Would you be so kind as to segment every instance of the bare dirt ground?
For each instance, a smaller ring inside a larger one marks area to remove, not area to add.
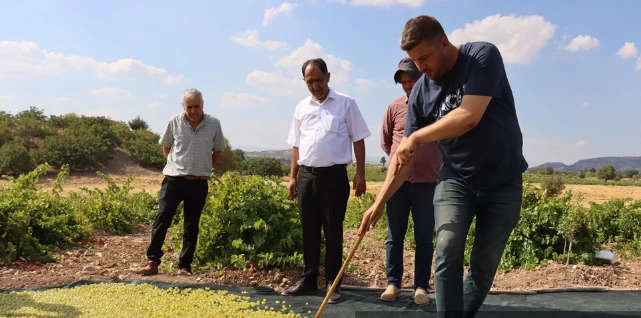
[[[267,286],[280,290],[294,284],[300,275],[300,268],[274,269],[232,269],[195,271],[192,276],[178,276],[175,269],[167,264],[177,261],[177,252],[167,252],[169,263],[164,263],[158,276],[143,277],[134,272],[145,263],[145,252],[150,236],[150,226],[141,226],[134,234],[120,236],[97,233],[86,246],[55,252],[58,262],[42,265],[17,262],[13,266],[0,267],[0,289],[11,288],[25,288],[66,284],[83,279],[123,281],[150,279],[171,282],[224,284],[234,286]],[[641,289],[641,259],[621,260],[619,264],[598,266],[568,265],[552,262],[530,271],[520,269],[497,275],[493,287],[493,291],[532,290],[548,288],[589,286],[616,289]],[[374,235],[366,235],[352,259],[344,277],[344,285],[385,288],[385,255],[384,242],[376,239]],[[154,194],[158,191],[162,177],[160,172],[139,168],[124,154],[119,154],[115,161],[103,170],[120,185],[129,175],[135,175],[133,186],[136,190],[145,190]],[[630,187],[598,186],[581,186],[567,185],[567,189],[584,192],[586,201],[600,202],[615,197],[630,197],[641,200],[641,189]],[[104,188],[107,184],[92,172],[73,172],[64,187],[66,191],[78,191],[80,187]],[[405,254],[405,269],[403,286],[411,287],[413,283],[414,253],[408,247]],[[355,229],[345,229],[344,255],[348,254],[357,238]],[[380,189],[382,182],[368,182],[368,191],[375,193]],[[56,177],[52,174],[40,180],[43,186],[48,188]]]

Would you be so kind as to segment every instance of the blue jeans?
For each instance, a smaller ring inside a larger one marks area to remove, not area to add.
[[[411,209],[414,225],[414,237],[416,243],[414,277],[414,288],[421,288],[428,291],[434,248],[433,244],[434,214],[433,199],[436,183],[415,183],[405,182],[399,189],[388,201],[386,205],[386,214],[388,222],[388,238],[386,242],[386,269],[388,284],[401,288],[403,272],[403,263],[404,241],[408,225],[408,219]]]
[[[460,180],[447,178],[439,179],[434,198],[437,235],[435,268],[435,294],[438,317],[473,317],[483,303],[491,287],[506,244],[513,230],[520,218],[523,188],[522,183],[522,175],[514,180],[488,191],[477,189]],[[463,280],[464,254],[467,234],[472,221],[476,215],[475,235],[470,258],[469,270]]]

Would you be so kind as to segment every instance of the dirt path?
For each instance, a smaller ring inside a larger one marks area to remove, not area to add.
[[[196,271],[191,277],[175,276],[175,270],[166,265],[161,267],[161,274],[149,277],[143,277],[135,273],[136,269],[144,264],[145,259],[144,254],[150,235],[150,227],[140,227],[135,234],[119,236],[107,235],[95,235],[88,247],[57,251],[58,262],[44,265],[27,267],[14,266],[0,268],[0,289],[11,288],[26,288],[40,286],[55,286],[85,279],[122,281],[151,279],[169,282],[222,284],[236,286],[268,286],[278,290],[291,286],[299,278],[300,268],[272,269],[258,270],[254,269],[242,270],[233,269]],[[558,287],[597,286],[618,289],[641,289],[641,260],[623,262],[617,266],[601,266],[595,267],[564,265],[551,262],[532,271],[518,270],[498,275],[492,290],[516,290]],[[385,287],[385,252],[382,241],[376,241],[373,235],[366,235],[350,263],[350,267],[344,276],[345,285],[351,285],[373,287]],[[407,250],[405,256],[405,272],[402,286],[410,287],[413,282],[413,251]],[[345,255],[351,249],[357,237],[354,229],[347,229],[344,250]],[[177,253],[168,253],[170,262],[177,262]]]

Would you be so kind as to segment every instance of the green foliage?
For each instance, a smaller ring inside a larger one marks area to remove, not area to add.
[[[285,171],[280,160],[275,158],[263,157],[265,158],[251,158],[239,163],[241,173],[245,175],[274,176],[281,177],[285,175]]]
[[[75,167],[81,168],[93,166],[108,159],[112,152],[102,138],[91,131],[92,129],[83,126],[75,129],[65,129],[62,133],[45,138],[42,147],[33,150],[33,158],[36,164],[47,163],[55,167],[60,167],[65,164]]]
[[[130,184],[134,179],[134,177],[129,177],[122,186],[118,186],[112,179],[102,172],[97,172],[97,175],[102,179],[107,182],[108,186],[105,190],[95,189],[90,189],[83,187],[80,189],[88,195],[86,197],[74,192],[69,195],[72,200],[76,209],[82,210],[92,225],[95,230],[105,230],[116,234],[129,233],[133,232],[134,225],[139,224],[150,224],[157,210],[156,206],[157,204],[156,198],[144,191],[130,194],[132,188]]]
[[[30,157],[28,151],[22,144],[12,141],[0,146],[0,175],[4,174],[10,171],[14,173],[21,173],[29,171],[32,167]]]
[[[381,171],[381,167],[377,166],[365,166],[365,174],[366,182],[382,182],[385,180],[387,171]],[[347,170],[348,176],[352,179],[356,172],[356,167],[353,165],[348,165]]]
[[[565,188],[564,179],[561,175],[549,175],[543,180],[542,185],[543,189],[548,196],[555,196],[561,194]]]
[[[223,151],[217,163],[213,168],[213,174],[219,176],[229,171],[237,170],[238,164],[238,159],[235,152],[234,152],[228,139],[226,137],[225,140],[226,147]]]
[[[30,261],[44,261],[51,260],[50,252],[59,247],[68,247],[74,243],[88,238],[90,234],[89,223],[80,210],[74,209],[72,200],[59,194],[62,184],[68,175],[68,166],[63,166],[54,185],[53,191],[44,191],[35,184],[49,167],[45,165],[41,165],[31,172],[20,176],[16,179],[11,179],[11,185],[6,187],[0,187],[0,238],[0,265],[8,264],[21,256]]]
[[[215,177],[210,180],[209,197],[201,217],[198,245],[194,258],[196,263],[201,267],[228,266],[243,268],[250,264],[256,264],[261,267],[300,265],[302,260],[302,233],[296,200],[289,199],[287,189],[275,178],[266,178],[258,176],[239,176],[233,173],[226,173],[219,177]],[[174,226],[171,237],[174,244],[181,244],[183,232],[183,216]]]
[[[130,153],[131,155],[138,164],[144,167],[157,168],[161,168],[166,164],[166,159],[162,151],[162,146],[158,144],[159,135],[150,131],[142,129],[138,129],[133,131],[130,137],[124,143],[125,147]]]
[[[37,183],[39,179],[50,167],[45,164],[37,166],[33,171],[10,179],[11,185],[0,188],[0,261],[0,266],[12,262],[22,256],[28,261],[52,261],[51,252],[57,248],[66,248],[88,239],[94,230],[106,230],[118,233],[130,231],[133,224],[150,223],[157,209],[156,199],[145,191],[129,194],[131,178],[122,186],[118,186],[103,174],[98,174],[109,183],[105,191],[83,189],[88,195],[72,192],[67,195],[62,196],[63,185],[67,178],[69,169],[68,165],[63,165],[51,190],[43,190]]]
[[[531,269],[550,260],[577,263],[595,264],[594,253],[599,249],[611,248],[641,256],[641,200],[633,202],[629,199],[615,199],[599,204],[591,203],[589,207],[584,207],[578,202],[573,201],[573,191],[567,191],[561,195],[551,196],[541,189],[525,181],[520,219],[508,241],[498,271],[505,271],[520,267],[527,269]],[[345,223],[345,227],[358,228],[363,214],[374,202],[374,195],[366,195],[361,198],[354,198],[349,201]],[[376,238],[384,243],[387,233],[387,221],[385,213],[376,225]],[[468,264],[475,233],[476,221],[473,221],[466,239],[465,259]],[[413,231],[410,218],[406,239],[409,244],[413,243]]]
[[[611,165],[607,165],[607,166],[602,167],[597,170],[597,175],[599,179],[603,179],[605,181],[612,180],[616,178],[616,172],[615,168]]]
[[[544,195],[543,191],[529,184],[525,184],[521,218],[510,238],[500,265],[500,270],[508,270],[518,266],[529,269],[541,264],[548,260],[568,260],[573,263],[580,262],[591,264],[595,263],[594,254],[598,249],[610,246],[622,246],[636,241],[641,237],[641,200],[627,205],[630,200],[614,199],[601,204],[591,203],[588,209],[576,203],[571,203],[573,192],[569,191],[560,197],[552,197]]]
[[[144,120],[139,116],[137,116],[137,117],[129,121],[128,124],[131,129],[132,130],[136,131],[137,130],[148,130],[149,127],[146,121]]]

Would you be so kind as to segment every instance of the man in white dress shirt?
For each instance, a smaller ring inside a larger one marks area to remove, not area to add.
[[[292,155],[289,188],[290,197],[297,197],[303,232],[303,257],[304,263],[302,277],[293,288],[283,291],[283,295],[297,295],[316,291],[319,274],[322,226],[326,242],[325,281],[328,292],[342,265],[343,224],[350,192],[350,188],[346,165],[352,162],[352,146],[355,154],[357,167],[353,182],[353,187],[356,196],[360,196],[366,191],[365,168],[365,148],[364,139],[371,135],[355,101],[352,97],[332,90],[329,86],[330,76],[325,61],[319,58],[306,61],[302,67],[304,80],[311,95],[300,102],[296,107],[287,141],[292,147]],[[327,303],[337,303],[340,299],[340,286],[341,280]]]

